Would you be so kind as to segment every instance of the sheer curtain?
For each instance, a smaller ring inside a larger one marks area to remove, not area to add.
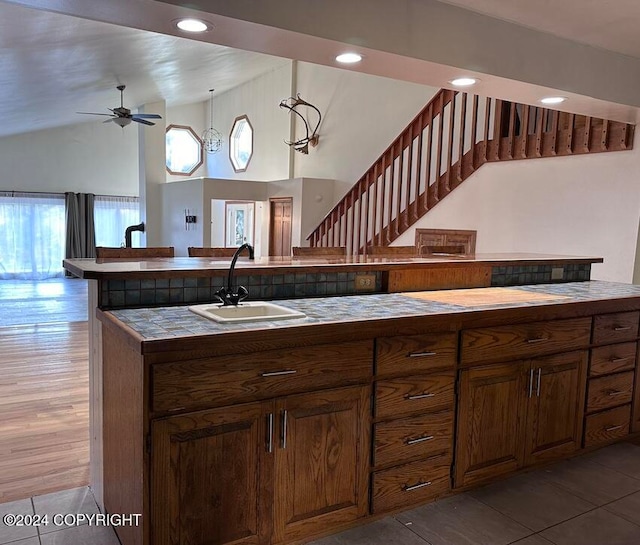
[[[124,243],[125,230],[128,226],[140,223],[139,198],[135,197],[103,196],[95,196],[94,211],[95,233],[96,246],[119,247]]]
[[[0,279],[30,279],[35,280],[63,276],[62,261],[64,257],[65,241],[65,203],[64,196],[58,194],[6,192],[0,192]]]

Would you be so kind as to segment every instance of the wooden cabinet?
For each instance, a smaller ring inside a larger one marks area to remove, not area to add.
[[[361,386],[221,408],[155,420],[152,424],[152,491],[153,545],[191,545],[256,544],[297,540],[320,531],[327,526],[349,522],[365,515],[368,509],[369,387]]]
[[[594,318],[593,335],[592,341],[595,346],[591,348],[584,437],[584,447],[591,447],[606,444],[625,436],[631,431],[640,431],[640,394],[638,386],[640,372],[637,367],[637,341],[640,318],[640,312],[635,311],[599,315]]]
[[[271,533],[271,495],[273,488],[273,454],[269,452],[268,423],[273,417],[272,402],[263,402],[211,410],[157,420],[152,423],[152,456],[151,499],[152,538],[154,545],[203,544],[219,545],[229,543],[248,545],[267,543]]]
[[[346,389],[332,390],[276,400],[275,411],[278,421],[276,428],[277,444],[274,448],[275,456],[274,542],[293,541],[319,532],[328,527],[352,521],[368,513],[368,495],[370,392],[367,386]]]
[[[537,462],[560,457],[579,449],[581,440],[587,353],[581,351],[530,360],[472,368],[461,371],[458,419],[455,486],[468,486]]]
[[[453,431],[455,396],[455,370],[457,350],[457,335],[450,333],[433,333],[429,334],[380,338],[376,340],[376,370],[373,441],[372,512],[378,513],[431,500],[450,490],[450,472],[453,447]]]

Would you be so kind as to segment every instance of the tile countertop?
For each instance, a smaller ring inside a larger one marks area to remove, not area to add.
[[[416,316],[438,315],[547,305],[561,303],[593,302],[602,300],[640,297],[640,286],[599,281],[588,281],[559,284],[546,284],[512,287],[507,292],[523,292],[523,296],[509,302],[494,302],[501,298],[494,296],[505,288],[480,288],[489,294],[491,302],[473,304],[466,295],[479,290],[447,290],[428,292],[415,292],[404,294],[380,294],[284,300],[275,301],[279,305],[301,311],[307,318],[227,324],[218,323],[189,311],[187,306],[114,310],[107,313],[132,329],[146,341],[153,341],[205,335],[212,335],[236,332],[276,329],[334,323],[346,323]],[[445,293],[452,302],[458,293],[463,304],[430,300],[427,298]],[[532,294],[532,299],[528,301],[524,294]],[[544,300],[541,295],[551,296]]]

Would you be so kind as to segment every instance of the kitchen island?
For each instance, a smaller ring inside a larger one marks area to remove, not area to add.
[[[103,327],[104,373],[104,505],[108,512],[143,513],[142,526],[117,529],[123,544],[232,543],[285,543],[302,541],[483,483],[501,476],[614,441],[640,431],[640,405],[636,364],[640,310],[640,286],[589,281],[559,284],[280,300],[277,304],[303,312],[307,317],[280,321],[219,324],[190,312],[185,306],[98,311]]]

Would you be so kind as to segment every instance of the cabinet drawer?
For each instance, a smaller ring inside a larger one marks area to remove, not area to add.
[[[590,379],[588,385],[587,408],[587,412],[593,412],[631,402],[632,397],[634,373],[630,371],[612,375]]]
[[[372,505],[372,512],[377,513],[418,503],[429,501],[446,492],[450,489],[450,471],[451,457],[446,453],[423,461],[411,463],[396,468],[375,472],[373,476]]]
[[[376,382],[375,416],[379,419],[423,412],[431,410],[452,408],[454,400],[454,372],[441,373],[380,381]]]
[[[625,343],[605,346],[592,349],[589,376],[597,376],[631,369],[635,369],[636,345],[635,341],[629,343]]]
[[[457,333],[447,333],[445,334],[431,334],[384,338],[378,338],[376,342],[376,374],[380,376],[410,372],[418,373],[435,369],[453,369],[456,363],[457,349]]]
[[[451,453],[453,437],[453,411],[450,410],[376,424],[374,430],[374,466],[382,466],[403,463],[443,452]]]
[[[365,382],[372,376],[373,360],[373,341],[358,341],[345,343],[266,351],[253,354],[243,354],[154,365],[151,370],[152,411],[167,411],[213,407],[263,399],[335,386],[343,386]]]
[[[591,317],[552,321],[474,329],[463,331],[461,345],[461,363],[466,366],[489,361],[500,361],[531,357],[563,351],[585,348],[589,345],[591,329]]]
[[[629,434],[629,430],[631,414],[631,405],[626,405],[621,407],[609,410],[586,417],[584,448],[586,448],[608,442],[615,439],[623,437]]]
[[[640,312],[635,311],[595,316],[594,320],[593,343],[596,344],[632,340],[637,337]]]

